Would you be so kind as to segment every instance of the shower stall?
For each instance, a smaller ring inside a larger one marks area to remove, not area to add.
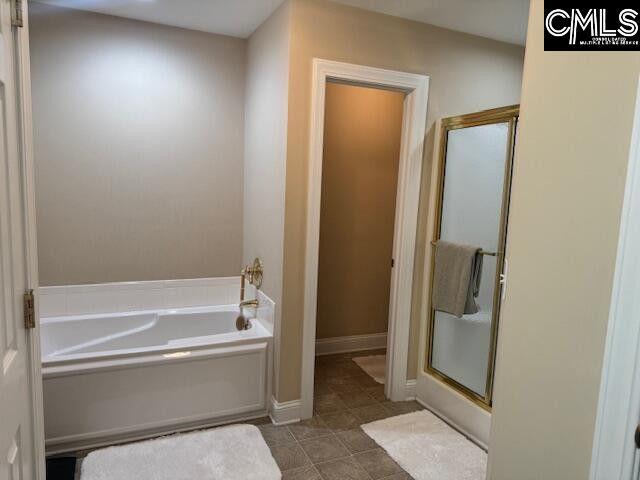
[[[449,118],[442,119],[437,182],[436,205],[431,248],[440,240],[477,247],[482,258],[481,283],[476,301],[479,307],[478,313],[464,315],[460,318],[445,312],[435,310],[429,302],[425,371],[487,411],[491,410],[494,364],[500,314],[501,284],[505,270],[504,259],[512,168],[518,109],[518,105]],[[433,289],[434,255],[431,255],[430,285]]]

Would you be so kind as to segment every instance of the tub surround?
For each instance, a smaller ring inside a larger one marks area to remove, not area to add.
[[[249,285],[246,292],[246,298],[258,298],[260,303],[250,330],[235,330],[235,319],[239,312],[239,277],[229,277],[40,288],[40,294],[46,446],[49,454],[137,439],[183,430],[265,416],[270,406],[273,350],[273,314],[275,305],[266,295]]]
[[[239,302],[240,277],[220,277],[176,280],[126,282],[79,285],[40,287],[39,291],[40,297],[39,309],[41,318],[69,315],[83,315],[160,309],[235,304]]]

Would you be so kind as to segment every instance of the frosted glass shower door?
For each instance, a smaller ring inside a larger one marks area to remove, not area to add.
[[[432,312],[432,330],[430,367],[434,370],[483,399],[487,398],[488,374],[492,364],[493,313],[495,296],[498,285],[496,271],[502,260],[502,221],[505,181],[505,173],[510,171],[512,140],[512,122],[505,122],[450,129],[446,134],[446,146],[441,191],[439,229],[437,238],[455,243],[476,246],[484,251],[480,290],[477,300],[480,311],[472,315],[465,315],[461,318],[439,311]]]

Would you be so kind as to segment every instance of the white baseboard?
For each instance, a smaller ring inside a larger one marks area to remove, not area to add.
[[[272,421],[276,425],[284,425],[299,422],[301,418],[301,399],[280,403],[276,399],[272,397],[269,415]]]
[[[387,333],[380,333],[376,334],[371,334],[317,339],[315,344],[316,348],[316,356],[368,350],[384,348],[387,346]]]
[[[414,378],[414,380],[407,380],[406,385],[406,392],[405,396],[407,402],[408,401],[416,400],[416,386],[417,382]]]
[[[215,427],[223,425],[234,424],[261,418],[267,414],[263,409],[253,412],[234,414],[216,418],[165,426],[138,432],[133,432],[126,429],[113,430],[107,435],[98,436],[82,435],[69,436],[63,439],[54,439],[47,442],[45,454],[48,456],[77,451],[97,448],[157,438],[172,434],[183,433]]]

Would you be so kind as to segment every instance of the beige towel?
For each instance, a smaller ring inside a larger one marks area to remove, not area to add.
[[[462,245],[440,240],[435,244],[435,263],[432,294],[432,305],[435,310],[442,311],[460,317],[464,314],[471,314],[479,312],[479,308],[475,301],[479,291],[482,267],[482,256],[479,252],[480,248],[474,246]]]

